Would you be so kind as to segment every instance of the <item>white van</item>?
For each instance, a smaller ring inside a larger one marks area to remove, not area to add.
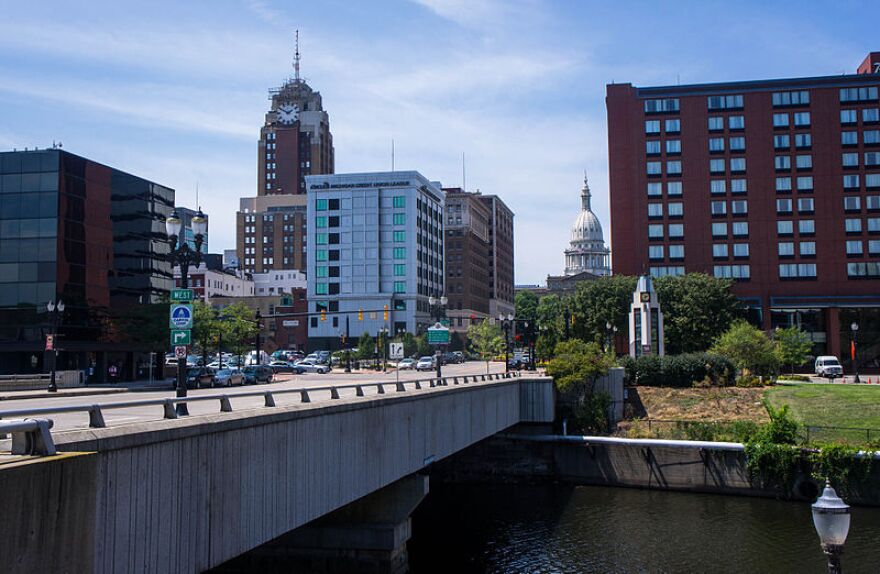
[[[843,377],[843,368],[836,356],[820,356],[815,359],[814,370],[815,374],[832,380],[836,377]]]

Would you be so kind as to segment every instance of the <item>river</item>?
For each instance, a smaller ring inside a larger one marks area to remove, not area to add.
[[[638,572],[691,573],[824,573],[826,564],[813,526],[809,504],[743,497],[680,493],[605,487],[494,485],[447,485],[432,483],[432,491],[413,515],[413,535],[408,547],[413,574],[440,572],[455,573],[631,573]],[[852,523],[843,558],[843,569],[847,574],[880,572],[880,508],[853,508]]]

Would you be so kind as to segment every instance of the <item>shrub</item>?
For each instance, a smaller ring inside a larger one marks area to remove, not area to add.
[[[743,375],[736,378],[736,386],[742,388],[747,388],[760,387],[764,385],[762,381],[759,377],[752,375]]]
[[[707,353],[690,353],[692,354],[670,355],[661,357],[656,355],[645,355],[634,359],[627,357],[621,361],[628,384],[636,384],[644,386],[671,387],[685,388],[695,386],[730,386],[734,384],[734,365],[724,357]]]
[[[778,380],[798,381],[803,382],[809,382],[811,381],[810,377],[802,375],[792,374],[783,374],[778,377]]]

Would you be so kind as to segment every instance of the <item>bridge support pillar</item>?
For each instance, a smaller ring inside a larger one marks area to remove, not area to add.
[[[411,535],[411,514],[428,492],[428,476],[410,475],[344,507],[282,536],[249,553],[249,565],[263,567],[282,565],[290,570],[332,574],[338,573],[403,574],[409,572],[406,544]]]

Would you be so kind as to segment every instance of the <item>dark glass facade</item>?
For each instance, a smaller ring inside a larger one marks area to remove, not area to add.
[[[0,153],[0,373],[44,371],[45,336],[53,327],[46,305],[47,301],[61,299],[66,305],[59,330],[59,369],[81,369],[92,374],[94,380],[102,380],[104,365],[111,362],[124,379],[134,377],[142,353],[164,350],[162,305],[173,282],[164,223],[173,206],[174,190],[58,149]]]

